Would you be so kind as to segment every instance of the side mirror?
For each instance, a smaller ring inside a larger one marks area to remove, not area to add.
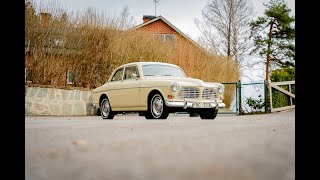
[[[138,79],[138,75],[134,73],[131,75],[133,78],[134,79]]]

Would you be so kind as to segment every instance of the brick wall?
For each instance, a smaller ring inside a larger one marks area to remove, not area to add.
[[[158,20],[156,21],[142,27],[141,26],[141,30],[145,30],[153,33],[164,34],[177,34],[175,30],[169,26],[164,22],[160,20]]]
[[[152,35],[153,34],[175,34],[177,43],[176,47],[176,51],[174,59],[174,63],[179,66],[186,72],[188,76],[193,76],[195,72],[194,73],[195,57],[195,52],[200,49],[197,47],[188,40],[182,36],[172,28],[163,21],[160,19],[158,20],[144,26],[143,26],[138,29],[143,31],[148,32]]]

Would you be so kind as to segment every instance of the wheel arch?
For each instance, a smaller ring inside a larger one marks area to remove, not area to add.
[[[101,103],[104,98],[105,98],[109,100],[109,104],[110,102],[110,101],[107,95],[107,94],[104,93],[100,95],[99,102],[99,109],[101,104]]]
[[[157,115],[154,115],[153,110],[153,108],[151,106],[151,101],[155,94],[160,95],[163,100],[164,101],[165,101],[163,92],[160,91],[162,90],[154,89],[150,91],[148,95],[148,103],[147,101],[148,106],[145,116],[146,119],[166,119],[168,117],[169,113],[169,112],[165,104],[165,102],[163,102],[163,108],[161,113]]]

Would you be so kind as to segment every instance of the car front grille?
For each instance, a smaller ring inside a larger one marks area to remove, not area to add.
[[[198,98],[199,96],[199,89],[194,87],[184,87],[186,88],[181,88],[178,94],[178,97],[181,98]]]
[[[202,94],[202,98],[207,99],[213,99],[217,97],[217,91],[215,89],[211,89],[205,88],[207,89],[204,89]]]

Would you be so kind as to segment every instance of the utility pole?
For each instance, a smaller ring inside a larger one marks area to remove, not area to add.
[[[158,2],[158,5],[160,0],[154,0],[155,6],[155,17],[156,15],[156,5]]]

